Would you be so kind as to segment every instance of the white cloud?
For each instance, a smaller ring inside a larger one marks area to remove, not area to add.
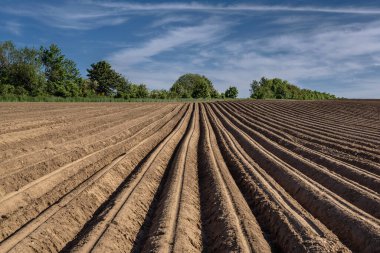
[[[3,28],[10,33],[16,35],[21,35],[21,31],[22,25],[19,23],[11,21],[7,21],[6,23],[5,21]]]
[[[169,31],[165,34],[152,39],[144,44],[140,47],[125,48],[114,53],[108,57],[111,63],[119,70],[127,69],[129,66],[144,62],[152,61],[152,57],[164,52],[183,46],[194,45],[204,45],[213,42],[227,34],[221,34],[221,31],[227,31],[231,23],[229,23],[218,20],[209,19],[199,25],[175,28]]]
[[[303,87],[331,92],[341,96],[358,98],[380,96],[380,90],[376,76],[361,80],[359,77],[371,69],[379,65],[380,53],[380,46],[378,42],[380,38],[380,23],[376,21],[362,24],[340,25],[330,25],[325,27],[286,35],[269,35],[261,39],[237,40],[226,40],[220,39],[219,34],[223,34],[229,28],[223,28],[223,24],[209,26],[206,22],[200,26],[191,28],[192,34],[199,34],[195,37],[189,36],[189,30],[182,28],[177,28],[167,34],[151,40],[139,48],[131,48],[116,52],[110,59],[118,68],[134,81],[140,81],[148,84],[154,88],[168,88],[178,76],[187,72],[194,72],[204,74],[212,80],[218,89],[222,91],[232,84],[238,86],[242,97],[249,97],[249,83],[254,79],[258,79],[263,76],[283,78]],[[186,45],[188,42],[191,46],[192,52],[177,50],[178,54],[170,54],[169,59],[162,60],[154,58],[154,56],[180,46]],[[198,45],[204,40],[209,38],[210,31],[215,31],[211,41],[216,42],[203,47]],[[144,61],[142,65],[138,64]]]
[[[127,21],[129,18],[124,15],[120,15],[117,10],[105,9],[88,4],[88,2],[65,2],[59,5],[31,3],[27,5],[24,4],[20,5],[15,4],[1,7],[0,12],[4,12],[10,14],[23,17],[27,17],[35,19],[49,26],[65,29],[80,30],[87,30],[107,26],[118,25]]]
[[[221,68],[213,70],[210,74],[222,80],[235,80],[240,83],[243,92],[248,96],[248,83],[253,79],[257,79],[263,76],[284,78],[304,87],[315,89],[320,89],[335,93],[340,96],[355,97],[380,97],[380,91],[378,78],[375,74],[370,78],[362,79],[358,76],[363,76],[377,66],[380,55],[380,47],[377,42],[380,38],[379,22],[372,22],[364,25],[351,27],[345,26],[335,26],[334,30],[330,27],[325,31],[320,29],[310,32],[287,35],[275,36],[258,40],[248,41],[236,46],[234,42],[227,42],[224,47],[229,48],[231,43],[236,50],[225,57],[214,59],[225,64]],[[220,51],[227,52],[221,48]]]
[[[191,23],[195,20],[194,19],[192,16],[188,15],[169,15],[171,16],[166,16],[160,19],[154,20],[151,26],[154,28],[154,27],[158,27],[166,25],[175,23],[176,24],[180,23],[183,24],[187,24]]]
[[[28,5],[15,3],[4,6],[0,9],[0,12],[26,17],[34,18],[50,26],[66,29],[85,30],[94,29],[99,27],[117,25],[124,23],[133,15],[161,14],[165,13],[192,12],[212,13],[222,15],[239,15],[243,13],[258,12],[283,12],[287,13],[291,12],[296,13],[330,13],[343,14],[366,15],[380,15],[380,8],[341,8],[325,7],[303,6],[262,5],[246,4],[219,4],[187,3],[152,3],[146,4],[110,1],[89,1],[64,1],[59,4],[47,4],[29,3]],[[174,17],[171,21],[169,18],[160,22],[175,22]]]
[[[378,74],[374,74],[380,65],[380,23],[377,18],[380,13],[380,8],[348,8],[238,4],[168,3],[155,3],[145,4],[116,1],[66,1],[57,6],[50,4],[34,4],[22,5],[10,4],[2,7],[0,11],[19,16],[37,19],[47,25],[64,29],[87,30],[103,27],[123,24],[137,15],[149,17],[149,24],[138,29],[150,36],[140,36],[141,43],[134,43],[109,41],[110,47],[116,50],[107,57],[118,71],[122,72],[133,81],[146,83],[153,88],[167,88],[178,76],[187,72],[195,72],[204,74],[211,78],[221,91],[231,84],[239,86],[242,97],[248,96],[249,83],[254,79],[258,79],[262,76],[283,78],[302,86],[336,93],[341,96],[360,97],[374,95],[380,97],[380,91],[377,84]],[[237,37],[228,37],[237,23],[231,23],[230,19],[241,21],[258,13],[277,12],[268,20],[258,21],[265,25],[259,32],[261,37],[255,37],[255,32],[246,27],[241,31],[237,26]],[[21,26],[19,26],[10,22],[5,28],[19,35]],[[201,22],[198,16],[214,17]],[[322,15],[322,13],[344,14],[346,15]],[[329,80],[335,82],[330,86],[324,83]],[[266,27],[270,30],[263,32]],[[152,33],[157,37],[151,38]]]
[[[186,3],[176,3],[142,4],[119,2],[111,2],[94,1],[93,3],[103,7],[114,8],[118,8],[124,11],[193,11],[216,12],[224,12],[228,13],[232,11],[241,12],[265,12],[269,11],[282,12],[307,12],[330,13],[355,14],[371,14],[380,15],[380,9],[376,8],[341,8],[325,7],[303,6],[293,6],[271,5],[240,4],[225,5],[221,4],[215,5],[196,3],[198,2]]]

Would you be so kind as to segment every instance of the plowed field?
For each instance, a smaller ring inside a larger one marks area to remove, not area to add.
[[[0,252],[201,252],[380,252],[380,101],[249,101],[198,103],[0,103]]]

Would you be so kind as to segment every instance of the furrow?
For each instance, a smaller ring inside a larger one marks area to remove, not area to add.
[[[259,103],[253,103],[251,102],[247,104],[255,108],[259,107],[264,108],[271,108],[271,111],[282,111],[286,114],[294,114],[294,117],[298,117],[303,118],[309,116],[306,118],[315,122],[319,122],[323,125],[329,125],[341,130],[349,133],[353,131],[357,132],[359,126],[356,125],[356,121],[346,121],[347,117],[344,111],[334,112],[334,105],[330,104],[317,104],[314,100],[311,107],[308,103],[303,101],[299,102],[300,101],[293,102],[293,106],[289,106],[289,103],[286,103],[287,101],[280,102],[276,103],[267,102]],[[378,131],[376,131],[367,124],[360,126],[362,132],[377,139],[380,137]],[[333,116],[326,117],[330,112]],[[300,109],[301,107],[305,107],[305,109]]]
[[[189,189],[188,185],[197,188],[197,181],[195,177],[197,169],[196,164],[196,151],[194,146],[190,147],[191,143],[193,144],[197,142],[199,137],[199,126],[197,126],[199,119],[198,105],[196,105],[187,131],[183,138],[171,164],[168,180],[154,215],[151,227],[144,246],[143,251],[150,252],[184,252],[200,252],[202,248],[202,244],[200,230],[200,222],[199,201],[199,194],[193,190]],[[184,220],[182,216],[186,216],[191,219],[192,223],[188,222],[183,224]],[[194,206],[186,204],[192,201]],[[193,210],[193,214],[187,212]],[[188,207],[189,210],[183,209]],[[192,179],[196,181],[188,181]]]
[[[358,143],[362,145],[369,145],[369,147],[376,148],[380,145],[380,141],[375,139],[371,135],[371,137],[356,130],[344,131],[337,125],[330,124],[322,122],[318,119],[311,120],[307,115],[293,114],[292,111],[287,111],[282,108],[271,109],[273,108],[269,106],[259,107],[255,107],[254,111],[252,107],[246,106],[238,106],[239,108],[243,108],[250,112],[252,115],[256,114],[260,116],[269,120],[273,119],[277,119],[287,123],[293,127],[297,127],[320,134],[335,138],[342,139],[346,141]]]
[[[182,116],[180,114],[176,116],[179,119],[166,121],[163,125],[157,124],[155,130],[163,130],[158,132],[154,131],[144,140],[136,142],[132,142],[133,146],[129,151],[92,178],[83,185],[75,189],[72,193],[65,196],[58,202],[59,210],[55,212],[44,222],[15,245],[12,251],[17,252],[21,249],[27,249],[32,250],[38,248],[38,251],[57,251],[61,249],[80,232],[80,229],[85,225],[101,206],[108,206],[111,204],[112,196],[116,194],[123,183],[126,179],[135,177],[135,168],[148,153],[163,139],[166,134],[169,134]],[[37,240],[38,244],[33,243]]]
[[[140,165],[135,168],[134,176],[127,180],[119,187],[118,192],[110,201],[108,208],[104,209],[101,214],[101,221],[98,217],[97,223],[80,240],[73,249],[73,251],[86,252],[90,251],[94,252],[117,251],[121,252],[130,251],[136,246],[141,239],[139,231],[144,228],[141,227],[147,217],[150,205],[154,202],[157,190],[162,182],[167,167],[176,147],[185,131],[190,118],[190,108],[181,120],[176,127],[163,141],[159,143],[144,161]],[[109,243],[110,239],[113,243]]]
[[[284,132],[285,126],[280,131],[279,122],[271,120],[269,121],[261,117],[255,117],[244,110],[238,111],[250,126],[263,133],[263,131],[272,136],[278,135],[282,138],[274,137],[274,139],[281,145],[287,145],[295,152],[299,151],[306,157],[311,160],[313,160],[348,178],[359,181],[364,185],[373,189],[378,189],[377,182],[380,178],[380,167],[371,161],[367,161],[365,164],[359,163],[356,159],[354,163],[350,160],[337,156],[338,150],[334,149],[332,153],[325,152],[329,148],[325,146],[318,148],[315,143],[309,142],[307,146],[303,140],[301,145],[299,140]],[[227,107],[223,107],[231,111]],[[249,116],[244,116],[245,113]],[[264,130],[271,130],[269,132]],[[234,111],[234,114],[238,113]]]
[[[261,168],[252,159],[243,149],[230,132],[226,129],[215,115],[213,111],[208,106],[208,112],[211,116],[213,128],[218,136],[218,142],[232,174],[240,189],[261,225],[275,243],[275,245],[285,252],[303,252],[307,251],[314,252],[349,252],[339,241],[336,236],[327,229],[321,223],[308,213],[289,195],[284,190],[279,184],[275,181]]]
[[[246,125],[249,129],[254,130],[262,134],[269,139],[276,142],[279,145],[307,159],[325,167],[327,170],[335,172],[348,179],[348,181],[355,184],[359,183],[369,188],[361,188],[365,191],[372,191],[368,189],[374,189],[378,194],[380,191],[380,176],[357,167],[348,164],[325,155],[316,151],[303,146],[293,141],[285,135],[285,136],[275,128],[270,126],[267,122],[251,121],[247,117],[238,115],[245,113],[236,113],[225,106],[221,105],[224,111],[226,111],[233,116]],[[356,186],[360,187],[362,186],[358,185]]]
[[[313,119],[317,120],[323,124],[334,126],[338,129],[347,130],[348,132],[357,131],[358,127],[357,123],[358,121],[358,114],[354,117],[350,117],[346,114],[347,110],[335,111],[334,108],[335,108],[333,104],[321,104],[311,103],[312,106],[308,106],[308,104],[304,103],[300,106],[299,102],[285,109],[287,109],[284,113],[295,113],[294,117],[299,117],[304,118],[307,114],[309,117],[309,119]],[[364,122],[366,123],[360,126],[365,134],[372,136],[378,139],[380,137],[378,132],[373,129],[369,127],[368,122]],[[274,104],[272,105],[267,103],[266,106],[273,109],[273,111],[282,110],[282,105],[288,105],[286,104],[281,104],[281,106]],[[306,107],[303,110],[299,107]],[[330,114],[332,116],[325,117]],[[346,119],[351,118],[351,121]]]
[[[228,131],[232,132],[234,136],[239,142],[247,153],[262,167],[291,195],[307,210],[315,217],[319,219],[341,239],[344,243],[355,251],[370,252],[380,250],[380,225],[378,220],[358,209],[345,201],[330,191],[322,187],[317,183],[305,177],[296,170],[279,159],[269,152],[258,143],[245,133],[240,131],[222,115],[218,115]]]
[[[90,161],[85,161],[77,165],[75,163],[70,166],[73,168],[67,167],[63,169],[61,174],[53,175],[47,179],[50,185],[40,185],[35,183],[21,191],[16,192],[6,200],[1,201],[0,213],[7,219],[0,219],[2,226],[2,237],[8,236],[13,231],[35,217],[46,208],[53,203],[56,203],[64,196],[75,190],[81,183],[94,175],[101,173],[101,166],[105,166],[109,163],[141,142],[145,143],[145,139],[167,124],[171,125],[170,120],[174,121],[181,113],[176,115],[176,110],[162,118],[142,128],[132,136],[121,143],[116,144],[111,150],[101,153],[94,159],[91,157]],[[70,168],[70,172],[64,171]]]
[[[71,109],[67,114],[63,113],[55,112],[53,115],[49,116],[49,113],[44,112],[43,122],[41,119],[41,115],[34,115],[31,118],[29,112],[27,117],[26,115],[22,118],[18,121],[14,119],[8,123],[8,128],[5,124],[0,124],[1,131],[0,132],[0,136],[6,133],[22,132],[26,130],[34,129],[44,127],[49,127],[54,126],[61,123],[70,122],[80,117],[84,120],[87,119],[96,119],[105,117],[116,116],[117,118],[117,114],[125,112],[126,110],[130,110],[139,105],[131,105],[133,106],[113,108],[115,107],[108,108],[104,108],[104,110],[99,110],[99,108],[95,107],[91,109],[81,108],[75,109]]]
[[[135,132],[158,119],[167,113],[165,110],[164,112],[157,114],[149,114],[143,117],[129,121],[122,131],[114,133],[110,136],[104,133],[104,136],[89,136],[79,142],[70,143],[66,143],[65,146],[60,148],[62,152],[58,152],[58,154],[52,153],[50,152],[46,154],[47,158],[29,166],[25,166],[15,170],[4,173],[0,178],[0,187],[2,193],[8,193],[19,189],[28,183],[54,171],[56,169],[70,163],[89,155],[97,151],[102,150],[127,138]]]
[[[45,130],[37,131],[36,135],[28,137],[23,135],[21,140],[16,135],[16,140],[6,143],[4,143],[5,153],[4,151],[5,156],[1,157],[3,161],[11,160],[14,159],[23,160],[22,158],[29,154],[33,155],[36,152],[48,149],[55,149],[57,145],[63,145],[65,142],[77,140],[85,136],[92,134],[100,133],[102,131],[122,126],[128,120],[143,117],[140,115],[144,115],[144,112],[151,111],[153,112],[155,109],[148,106],[143,106],[141,107],[132,108],[121,112],[124,117],[111,117],[105,115],[106,118],[102,120],[92,119],[77,121],[74,123],[70,123],[70,121],[65,120],[62,126],[51,127]]]
[[[84,131],[74,139],[68,140],[67,139],[62,143],[55,141],[55,143],[51,142],[48,146],[13,158],[2,162],[0,166],[4,168],[3,177],[9,174],[11,174],[28,166],[31,166],[48,161],[53,158],[62,154],[75,151],[80,147],[98,142],[106,141],[109,139],[115,139],[116,136],[122,136],[128,126],[136,122],[146,120],[158,113],[167,113],[167,108],[164,107],[157,111],[153,110],[150,112],[139,117],[121,119],[122,124],[115,124],[118,122],[108,122],[106,126],[97,127],[96,131],[90,127],[86,127],[90,130]],[[55,166],[53,164],[49,166]]]
[[[0,253],[5,252],[296,252],[380,252],[380,101],[343,100],[335,101],[236,100],[212,102],[169,103],[0,103]]]
[[[314,133],[314,130],[304,129],[301,124],[293,125],[288,121],[290,120],[285,120],[286,124],[281,122],[283,119],[275,114],[270,117],[275,118],[277,124],[283,127],[286,132],[303,140],[307,140],[316,143],[339,150],[343,151],[348,154],[354,155],[358,155],[361,157],[372,160],[378,163],[380,162],[380,153],[377,148],[369,148],[369,147],[357,144],[351,141],[343,140],[338,138],[337,134],[336,138],[327,136],[326,134]],[[287,114],[289,118],[292,116]],[[262,114],[265,115],[265,113]],[[265,116],[262,117],[265,118]]]
[[[216,142],[216,138],[212,130],[206,112],[202,104],[201,117],[201,130],[199,150],[200,172],[200,183],[202,218],[202,224],[205,234],[205,243],[204,247],[206,251],[219,252],[269,252],[270,248],[256,220],[229,173],[225,163]]]
[[[288,115],[290,119],[289,120],[290,122],[299,123],[308,123],[308,125],[312,125],[318,129],[320,129],[323,131],[329,130],[333,133],[346,134],[349,136],[355,133],[354,138],[357,134],[359,140],[362,140],[359,138],[365,138],[370,137],[375,140],[380,138],[380,135],[370,130],[363,129],[360,131],[356,128],[345,125],[343,125],[337,120],[332,121],[331,119],[325,120],[321,117],[324,112],[322,111],[314,117],[310,117],[310,114],[305,111],[301,113],[297,112],[297,108],[293,108],[289,109],[280,107],[274,105],[267,104],[263,105],[254,107],[255,109],[259,109],[268,113],[273,117],[283,117],[284,115]],[[339,114],[336,114],[336,116],[343,116]],[[252,107],[248,106],[249,108],[253,108]]]
[[[377,218],[380,218],[380,198],[377,193],[354,182],[347,179],[345,180],[326,169],[312,162],[307,160],[300,156],[278,145],[261,134],[247,127],[247,122],[244,122],[245,124],[238,120],[239,116],[237,115],[234,116],[228,113],[224,110],[220,113],[218,108],[217,113],[219,114],[223,113],[231,122],[257,141],[264,148],[269,152],[288,164],[311,179],[319,183],[353,204]]]

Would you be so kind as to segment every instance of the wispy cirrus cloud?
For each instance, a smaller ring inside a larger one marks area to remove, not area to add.
[[[153,28],[171,24],[192,24],[190,23],[194,22],[194,17],[190,15],[171,15],[169,16],[159,17],[157,20],[153,21],[152,25],[151,25]]]
[[[63,2],[59,4],[53,4],[31,3],[27,5],[21,4],[6,5],[1,7],[0,12],[1,12],[21,17],[25,17],[34,19],[49,26],[65,29],[80,30],[88,30],[106,26],[112,26],[121,24],[126,22],[129,18],[124,15],[121,15],[117,10],[109,9],[103,9],[98,6],[89,5],[88,2],[77,2],[70,1],[66,2]]]
[[[147,4],[113,1],[95,1],[87,0],[85,1],[64,1],[58,4],[42,3],[38,3],[18,4],[16,0],[14,4],[5,5],[0,9],[0,13],[6,13],[19,16],[32,18],[44,23],[47,25],[64,29],[83,30],[88,30],[106,26],[111,26],[123,24],[134,15],[144,15],[147,13],[160,15],[167,13],[189,12],[208,13],[222,15],[239,15],[243,13],[260,12],[299,13],[327,13],[342,14],[365,15],[380,15],[380,8],[352,8],[348,7],[344,8],[331,7],[299,6],[265,5],[245,4],[207,4],[194,2],[190,3],[145,3]],[[185,17],[179,18],[177,14],[177,18],[164,19],[160,22],[167,22],[184,21]],[[157,24],[160,24],[158,20]]]
[[[355,14],[371,14],[380,15],[380,8],[341,8],[305,6],[293,6],[271,5],[242,4],[215,4],[213,5],[194,2],[190,3],[158,3],[156,4],[152,3],[144,4],[121,2],[112,2],[93,1],[94,4],[109,8],[117,8],[123,11],[193,11],[216,12],[225,12],[230,14],[231,11],[242,12],[265,12],[269,11],[278,12],[307,12],[330,13]]]
[[[231,22],[222,21],[218,19],[208,19],[198,25],[186,26],[171,29],[164,34],[157,37],[153,38],[142,45],[143,46],[128,48],[119,50],[109,56],[108,58],[115,67],[120,70],[125,69],[135,64],[152,61],[152,57],[179,47],[196,45],[199,46],[208,44],[216,41],[227,34],[221,32],[226,32],[232,24]]]
[[[17,36],[21,35],[22,29],[22,25],[20,23],[13,21],[6,21],[3,25],[3,29],[12,34]]]
[[[380,47],[377,42],[380,38],[379,21],[362,24],[340,25],[330,26],[324,29],[320,28],[306,32],[293,33],[288,35],[284,34],[241,42],[231,41],[224,44],[213,53],[214,60],[223,63],[220,67],[214,69],[209,72],[221,82],[226,81],[240,83],[242,92],[248,94],[248,83],[253,79],[257,79],[263,76],[285,78],[306,88],[320,89],[349,97],[380,97],[380,86],[375,77],[380,69],[379,63]],[[223,55],[219,52],[228,52]]]
[[[154,88],[168,88],[178,76],[187,72],[196,72],[208,76],[219,90],[223,90],[232,84],[240,87],[240,96],[245,97],[249,95],[249,82],[262,76],[283,78],[303,87],[322,90],[349,97],[380,97],[380,85],[376,85],[379,79],[380,67],[380,23],[378,18],[380,14],[380,5],[369,8],[351,1],[352,6],[344,3],[333,6],[324,1],[324,5],[302,5],[296,0],[294,5],[262,5],[241,3],[227,4],[215,4],[199,2],[186,3],[164,2],[139,3],[135,2],[89,0],[77,1],[63,1],[54,5],[47,1],[22,4],[21,0],[15,0],[3,5],[0,11],[6,17],[11,16],[10,20],[37,21],[32,24],[39,30],[59,31],[59,35],[64,37],[68,34],[81,38],[72,48],[81,47],[92,57],[80,65],[86,66],[99,59],[108,59],[116,69],[135,82],[143,82]],[[355,3],[358,7],[352,7]]]
[[[380,68],[380,46],[377,42],[380,38],[380,24],[377,20],[369,23],[339,24],[331,24],[323,28],[319,27],[290,34],[268,35],[261,38],[255,38],[243,40],[235,39],[224,40],[217,36],[211,36],[216,43],[206,47],[194,46],[201,43],[210,33],[209,29],[202,28],[204,34],[190,44],[191,52],[185,50],[177,55],[171,55],[170,61],[161,60],[158,56],[176,47],[186,45],[187,38],[178,44],[171,44],[170,40],[181,41],[171,33],[152,39],[142,47],[133,47],[117,52],[109,59],[122,71],[134,80],[152,84],[154,88],[164,88],[170,86],[178,76],[187,72],[194,72],[204,74],[211,78],[219,89],[223,90],[230,85],[238,86],[242,97],[249,96],[249,83],[254,79],[258,79],[263,76],[284,78],[305,88],[319,89],[348,97],[375,97],[380,95],[380,86],[376,84],[375,74]],[[214,29],[215,35],[222,34],[226,31],[222,23],[220,28]],[[179,30],[181,34],[188,34],[188,30]],[[138,64],[144,62],[143,66]]]

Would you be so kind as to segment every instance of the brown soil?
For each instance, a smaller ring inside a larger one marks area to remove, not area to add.
[[[341,101],[246,101],[203,103],[0,103],[0,252],[273,252],[380,252],[380,101],[345,100]]]

